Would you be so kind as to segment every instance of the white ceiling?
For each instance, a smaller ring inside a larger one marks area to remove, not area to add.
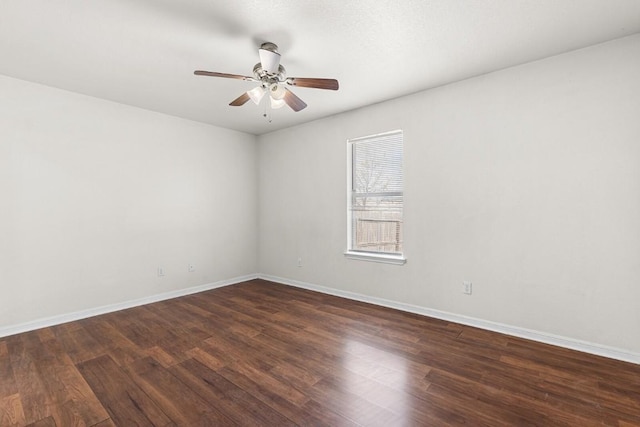
[[[640,0],[300,0],[296,1],[272,0],[3,0],[0,4],[0,74],[39,83],[189,119],[256,134],[260,134],[496,70],[640,32]],[[264,40],[278,44],[288,76],[339,79],[339,92],[294,87],[293,91],[310,105],[298,114],[287,108],[273,111],[271,124],[262,116],[265,109],[250,102],[239,108],[227,104],[256,83],[192,75],[195,69],[250,75],[254,64],[259,61],[257,49]]]

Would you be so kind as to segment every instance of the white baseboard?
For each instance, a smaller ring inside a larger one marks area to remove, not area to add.
[[[413,305],[360,294],[312,284],[265,274],[259,274],[258,278],[287,285],[319,292],[354,300],[391,308],[470,326],[518,337],[587,353],[636,364],[640,364],[640,354],[621,349],[606,346],[532,330],[480,319],[447,312]]]
[[[287,285],[310,290],[354,300],[391,308],[492,331],[592,354],[636,364],[640,364],[640,354],[621,349],[606,346],[560,336],[466,316],[366,295],[279,277],[265,274],[251,274],[197,286],[150,296],[138,299],[40,319],[15,325],[0,328],[0,338],[21,333],[130,308],[210,290],[259,278]]]
[[[141,298],[75,312],[40,319],[16,325],[0,328],[0,338],[21,333],[83,319],[95,316],[152,303],[206,291],[247,281],[258,278],[258,274],[252,274],[219,281],[193,287],[149,296]]]

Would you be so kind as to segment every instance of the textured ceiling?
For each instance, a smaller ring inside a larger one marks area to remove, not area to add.
[[[0,74],[219,126],[259,134],[500,69],[640,32],[640,0],[381,0],[267,1],[245,0],[5,0],[0,3]],[[192,75],[195,69],[249,75],[258,59],[257,48],[263,40],[277,43],[289,76],[335,78],[341,82],[339,92],[294,87],[293,91],[310,105],[298,114],[287,108],[273,111],[271,124],[262,116],[266,109],[250,102],[239,108],[227,104],[256,83]]]

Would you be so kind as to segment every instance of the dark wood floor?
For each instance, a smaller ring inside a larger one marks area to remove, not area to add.
[[[453,425],[625,426],[640,425],[640,366],[606,359],[455,324],[263,281],[250,282],[0,339],[0,426],[145,426],[249,425],[272,426],[303,425],[428,426]]]

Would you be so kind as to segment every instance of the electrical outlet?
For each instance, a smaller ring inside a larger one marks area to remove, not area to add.
[[[297,265],[298,267],[302,267],[302,258],[300,257],[298,257],[297,261]]]
[[[158,277],[160,277],[165,276],[165,272],[163,268],[162,267],[158,267],[157,272]]]
[[[195,270],[195,265],[191,263],[189,264],[188,265],[188,271],[191,272],[195,272],[196,268]]]
[[[472,282],[468,281],[463,281],[462,291],[464,294],[471,295],[472,293]]]

